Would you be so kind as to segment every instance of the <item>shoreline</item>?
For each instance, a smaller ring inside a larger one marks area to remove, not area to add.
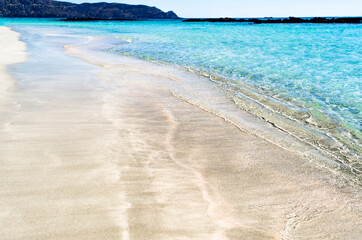
[[[12,65],[26,61],[27,54],[26,51],[26,43],[19,41],[20,34],[11,30],[10,28],[6,27],[0,26],[0,46],[2,46],[0,50],[0,72],[1,76],[0,83],[0,110],[7,102],[15,85],[14,79],[8,74],[7,69],[10,65]]]
[[[360,130],[343,119],[329,114],[324,109],[312,108],[310,104],[290,96],[281,94],[267,89],[259,89],[258,85],[224,76],[216,72],[206,71],[202,69],[192,68],[170,61],[155,60],[148,56],[133,55],[126,52],[113,51],[113,53],[122,55],[128,57],[134,57],[143,61],[166,65],[189,72],[196,74],[213,82],[229,96],[240,111],[247,112],[259,120],[267,124],[271,125],[276,129],[286,133],[287,137],[283,137],[276,139],[269,132],[269,130],[262,130],[250,123],[241,122],[238,127],[255,134],[283,148],[299,152],[303,155],[308,155],[313,159],[323,159],[321,164],[328,162],[330,168],[338,168],[350,175],[352,183],[361,185],[361,180],[360,176],[362,168],[359,155],[361,154],[360,139]],[[293,142],[297,141],[304,146],[290,147],[290,138]],[[306,148],[308,149],[306,154],[304,154]],[[250,127],[254,131],[249,131]]]
[[[19,106],[9,106],[7,110],[12,113],[0,125],[1,185],[0,202],[1,222],[0,235],[13,239],[26,238],[64,239],[64,237],[76,239],[170,239],[174,238],[195,239],[311,239],[338,239],[345,238],[356,239],[360,236],[361,216],[360,194],[357,189],[351,190],[338,188],[338,181],[303,158],[245,131],[239,131],[236,126],[214,114],[200,108],[200,103],[210,100],[226,112],[235,110],[229,107],[230,103],[213,84],[205,80],[192,82],[194,76],[171,68],[166,68],[131,58],[89,51],[89,46],[80,44],[81,39],[69,35],[65,37],[35,29],[27,31],[35,31],[45,37],[38,41],[29,42],[31,61],[21,64],[12,72],[20,80],[16,98]],[[62,45],[74,46],[65,48],[70,56],[65,54]],[[253,120],[250,115],[242,113],[245,119]],[[91,39],[87,38],[85,43],[92,44]]]
[[[105,69],[104,74],[100,74],[98,78],[103,81],[110,81],[116,84],[126,84],[126,89],[134,84],[135,92],[142,88],[146,91],[156,91],[156,98],[163,103],[167,103],[166,114],[172,132],[191,120],[184,120],[180,122],[180,118],[198,119],[197,115],[202,113],[217,122],[221,121],[223,126],[229,126],[236,131],[229,135],[231,139],[235,134],[257,139],[253,151],[260,153],[257,146],[267,143],[268,149],[273,149],[279,154],[293,157],[287,161],[279,164],[284,164],[297,172],[310,171],[305,177],[315,177],[321,175],[325,184],[348,194],[355,197],[359,195],[358,188],[358,183],[350,179],[338,178],[338,174],[345,174],[336,169],[333,161],[313,151],[309,153],[295,152],[298,147],[295,139],[288,143],[294,146],[283,148],[283,142],[276,143],[267,138],[272,134],[281,134],[280,138],[287,137],[276,128],[248,113],[235,108],[218,88],[207,79],[201,76],[175,68],[166,64],[160,64],[133,57],[116,55],[109,53],[99,53],[100,49],[92,50],[92,42],[87,42],[85,46],[79,45],[74,46],[66,45],[65,50],[69,55],[80,58],[87,62],[96,66],[100,66]],[[186,115],[182,117],[179,115],[180,107],[172,110],[172,101],[181,102],[185,109],[191,108],[194,114]],[[204,185],[199,183],[201,191],[206,195],[205,200],[209,202],[211,206],[221,204],[212,200],[216,195],[210,196]],[[198,91],[208,96],[211,89],[214,102],[202,102],[207,100],[198,95]],[[132,78],[135,83],[124,83],[123,75],[139,76]],[[174,160],[179,166],[192,172],[196,170],[179,161]],[[220,218],[214,221],[228,222],[237,229],[240,223],[234,225],[233,220]],[[145,110],[136,106],[137,118],[132,121],[138,122],[139,115]],[[122,98],[128,99],[130,96],[130,102],[137,97],[124,92]],[[242,122],[232,114],[235,110],[242,115],[237,115],[245,122]],[[223,104],[222,108],[216,109],[210,108],[210,103],[214,108],[218,104]],[[117,124],[118,120],[111,114],[111,121]],[[172,137],[166,136],[167,141],[172,141]],[[200,172],[195,172],[195,176],[200,177]],[[202,132],[203,124],[200,129],[193,130]],[[228,155],[224,150],[220,150],[222,154]],[[207,186],[209,180],[204,179],[200,182],[207,182]],[[319,159],[321,166],[315,165]],[[270,161],[279,161],[271,157]],[[268,136],[264,132],[273,133]],[[179,151],[172,146],[173,151]],[[115,105],[112,100],[111,106]],[[223,114],[228,112],[232,115]],[[220,215],[220,213],[209,213]],[[145,119],[149,118],[144,114]],[[122,93],[113,93],[117,95]],[[294,169],[294,167],[302,169]]]
[[[190,79],[212,82],[211,87],[215,84],[220,91],[213,94],[225,94],[227,99],[231,99],[229,109],[218,108],[217,101],[213,101],[202,99],[197,100],[192,97],[188,97],[177,93],[177,90],[170,91],[173,96],[179,99],[197,107],[203,111],[207,112],[216,116],[228,123],[233,124],[238,130],[254,135],[283,149],[292,153],[296,153],[300,156],[318,165],[322,171],[328,172],[332,174],[341,174],[339,179],[341,186],[348,185],[354,187],[361,186],[360,169],[360,165],[358,161],[358,154],[354,152],[345,152],[344,148],[335,143],[336,139],[327,131],[324,132],[312,125],[303,125],[303,120],[312,123],[313,116],[307,117],[310,119],[298,119],[298,116],[290,109],[277,104],[268,99],[272,96],[255,89],[250,84],[234,81],[231,82],[236,86],[229,86],[226,79],[205,71],[183,67],[167,62],[163,62],[126,54],[120,54],[120,59],[125,58],[124,63],[129,59],[136,64],[142,64],[143,61],[150,70],[153,66],[158,70],[149,73],[174,80],[178,78],[177,74],[181,74],[189,75]],[[68,53],[73,56],[78,57],[91,64],[104,67],[109,69],[113,66],[104,62],[99,62],[95,61],[83,54],[72,54],[71,49],[76,50],[77,46],[66,45],[65,48]],[[233,95],[234,88],[238,88],[245,96],[245,98]],[[158,71],[171,71],[170,77],[158,72]],[[110,52],[108,56],[115,54],[119,56],[118,52]],[[97,42],[97,37],[91,40]],[[277,98],[273,101],[283,101]],[[96,51],[104,51],[101,48]],[[192,80],[188,83],[192,86]]]

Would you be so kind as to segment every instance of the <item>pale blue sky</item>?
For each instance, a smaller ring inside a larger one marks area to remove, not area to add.
[[[157,7],[165,11],[173,10],[181,17],[279,17],[294,16],[298,17],[319,16],[362,16],[362,0],[109,0],[63,0],[77,3],[84,2],[98,2],[102,1],[135,4],[143,4]]]

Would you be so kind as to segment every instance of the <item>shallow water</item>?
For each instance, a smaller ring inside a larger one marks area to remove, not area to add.
[[[70,32],[78,35],[99,37],[104,44],[109,44],[108,51],[172,64],[206,76],[224,88],[238,107],[262,118],[299,139],[314,146],[343,167],[356,174],[360,174],[361,170],[360,156],[361,152],[361,120],[362,102],[361,98],[362,56],[362,26],[353,24],[298,24],[284,25],[272,24],[256,25],[236,24],[184,23],[177,21],[104,22],[78,23],[68,23],[38,19],[23,20],[19,19],[2,19],[0,22],[19,29],[32,27],[55,28],[61,32]]]
[[[141,24],[135,25],[125,33],[120,32],[120,37],[128,42],[111,49],[117,52],[134,55],[148,59],[168,62],[210,75],[213,80],[228,89],[239,107],[263,118],[295,136],[334,156],[353,171],[360,173],[361,167],[359,160],[361,149],[361,116],[362,50],[362,29],[360,25],[257,25],[200,23],[196,24],[164,23],[152,23],[145,26]]]
[[[68,28],[52,28],[36,24],[16,25],[31,54],[27,62],[9,67],[9,71],[16,80],[15,94],[6,110],[1,112],[0,125],[1,186],[0,199],[0,235],[10,239],[103,239],[311,239],[359,239],[361,226],[360,187],[344,181],[346,174],[315,159],[306,158],[289,150],[313,153],[313,148],[300,141],[293,141],[293,137],[270,124],[237,108],[228,90],[200,75],[164,64],[158,64],[99,50],[119,44],[119,39],[87,38],[87,30]]]

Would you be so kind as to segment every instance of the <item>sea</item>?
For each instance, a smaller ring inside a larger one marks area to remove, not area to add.
[[[264,121],[274,128],[279,130],[315,149],[340,168],[360,179],[362,168],[361,159],[362,145],[362,24],[255,24],[233,23],[186,23],[178,20],[63,22],[58,19],[34,19],[0,18],[0,25],[5,25],[20,33],[34,29],[59,32],[85,37],[92,37],[105,46],[99,50],[111,54],[128,56],[180,69],[207,79],[224,93],[240,111],[246,112]],[[36,34],[30,38],[22,37],[24,41],[36,41]],[[196,82],[194,91],[198,91]]]

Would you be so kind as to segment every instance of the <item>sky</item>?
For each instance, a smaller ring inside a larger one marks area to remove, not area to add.
[[[87,2],[115,2],[133,4],[142,4],[151,6],[155,6],[165,11],[173,10],[178,16],[187,18],[208,17],[286,17],[290,16],[301,17],[324,16],[362,16],[362,0],[113,0],[109,1],[105,0],[59,0],[62,1],[67,1],[76,3]]]

